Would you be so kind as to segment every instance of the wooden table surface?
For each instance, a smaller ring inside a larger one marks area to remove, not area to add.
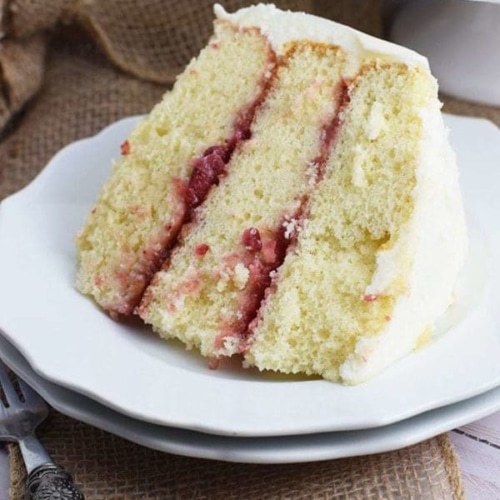
[[[450,432],[449,434],[458,454],[466,490],[467,500],[500,500],[500,411],[490,416]]]

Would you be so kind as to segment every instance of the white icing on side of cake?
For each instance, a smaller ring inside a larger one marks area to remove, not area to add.
[[[411,50],[378,38],[369,35],[333,21],[301,12],[282,11],[271,4],[260,4],[241,9],[230,15],[221,5],[217,4],[214,7],[214,12],[218,19],[227,20],[241,27],[257,27],[267,36],[276,53],[281,53],[284,45],[288,42],[294,40],[306,40],[340,46],[351,52],[352,59],[358,59],[358,63],[367,56],[400,61],[412,66],[418,65],[427,68],[429,67],[427,59],[423,56]]]
[[[358,341],[354,353],[350,355],[340,369],[340,374],[345,382],[355,384],[368,379],[416,347],[421,336],[434,326],[435,320],[446,311],[452,300],[458,273],[464,262],[467,250],[467,239],[465,221],[461,200],[455,156],[449,145],[441,114],[437,102],[435,107],[421,110],[424,136],[420,148],[419,164],[417,170],[417,184],[414,191],[415,209],[411,219],[403,230],[396,244],[390,250],[378,253],[376,270],[372,282],[366,290],[366,294],[381,294],[397,280],[397,262],[401,259],[413,258],[407,293],[400,296],[394,308],[392,317],[383,331],[375,337],[364,337]]]

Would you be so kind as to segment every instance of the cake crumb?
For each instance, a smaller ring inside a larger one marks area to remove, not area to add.
[[[354,155],[352,173],[351,181],[354,186],[359,187],[364,187],[367,185],[367,181],[364,169],[364,165],[367,159],[367,154],[365,150],[361,146],[357,145],[355,148]]]
[[[194,252],[196,256],[202,257],[208,252],[209,248],[210,248],[208,244],[203,243],[196,246]]]
[[[121,155],[125,156],[130,154],[130,142],[127,140],[126,140],[121,144],[120,149]]]
[[[249,278],[249,271],[247,267],[243,263],[239,262],[234,269],[234,276],[233,280],[235,284],[239,290],[243,290],[247,283]]]
[[[305,173],[305,178],[306,176],[308,186],[310,187],[314,187],[318,173],[318,162],[315,160],[308,163]]]
[[[208,366],[210,370],[214,370],[218,369],[220,362],[221,361],[217,358],[213,358],[213,357],[208,359]]]
[[[229,280],[230,277],[226,271],[221,271],[219,274],[219,280],[217,281],[216,288],[219,293],[225,292],[223,291],[226,290]]]
[[[300,230],[299,221],[294,218],[289,220],[285,220],[282,224],[285,230],[285,231],[284,235],[285,239],[289,240],[296,234],[301,231]]]
[[[224,338],[224,348],[223,346],[224,351],[224,355],[229,356],[230,356],[239,352],[239,345],[240,343],[238,337],[232,335]]]
[[[380,134],[385,128],[387,124],[383,111],[382,105],[378,102],[375,102],[372,107],[367,124],[367,135],[369,140],[372,141],[378,138]]]

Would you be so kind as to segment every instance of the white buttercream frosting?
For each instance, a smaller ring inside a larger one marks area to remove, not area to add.
[[[426,58],[411,50],[389,42],[379,39],[336,22],[301,12],[282,11],[271,4],[260,4],[241,9],[230,15],[221,5],[217,4],[213,7],[217,18],[227,20],[242,27],[257,27],[267,36],[275,51],[279,53],[287,42],[294,40],[306,40],[340,46],[349,51],[351,56],[361,59],[368,56],[400,61],[412,66],[419,65],[428,68],[428,62]]]
[[[411,258],[412,264],[406,292],[398,297],[391,319],[379,335],[364,337],[358,341],[354,353],[350,355],[339,371],[344,381],[351,383],[358,383],[368,379],[418,346],[420,336],[433,330],[436,319],[446,311],[452,299],[459,272],[463,265],[467,250],[467,237],[455,156],[450,146],[440,111],[437,106],[421,110],[423,134],[417,171],[417,183],[413,194],[415,202],[413,215],[401,232],[398,242],[389,250],[380,252],[377,257],[377,267],[371,283],[366,290],[366,294],[373,295],[383,294],[392,285],[400,267],[397,263],[402,259]]]

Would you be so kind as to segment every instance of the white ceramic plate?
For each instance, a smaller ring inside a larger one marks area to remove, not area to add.
[[[0,335],[0,356],[14,371],[31,385],[56,409],[69,416],[147,447],[179,455],[235,462],[262,463],[286,463],[315,461],[365,455],[390,451],[408,446],[491,414],[500,409],[500,387],[459,403],[443,407],[397,423],[375,429],[290,436],[252,438],[219,436],[170,427],[155,425],[128,417],[77,393],[49,382],[35,373],[19,352]]]
[[[347,387],[320,380],[264,376],[229,364],[215,371],[209,370],[205,361],[174,342],[164,342],[136,322],[122,324],[114,322],[74,289],[75,259],[74,236],[107,176],[112,158],[118,156],[119,146],[138,118],[131,118],[115,123],[96,136],[70,145],[56,155],[34,183],[2,203],[0,213],[0,329],[43,378],[88,396],[126,415],[151,423],[232,436],[272,436],[358,429],[386,425],[478,394],[500,385],[500,328],[499,267],[496,256],[500,255],[500,226],[497,221],[500,213],[500,131],[487,121],[447,116],[459,158],[465,202],[471,233],[471,253],[462,277],[456,304],[443,321],[435,341],[393,366],[376,379],[356,387]]]

